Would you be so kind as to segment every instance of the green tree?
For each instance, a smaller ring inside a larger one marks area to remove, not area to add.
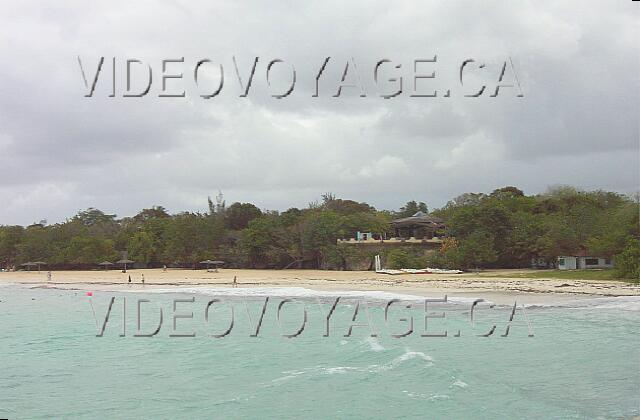
[[[251,221],[261,216],[262,214],[261,210],[254,205],[249,203],[242,203],[236,202],[228,207],[225,214],[227,225],[231,230],[241,230],[247,227]]]
[[[463,268],[467,268],[480,267],[484,267],[496,261],[499,256],[493,246],[494,242],[494,237],[489,233],[480,231],[476,231],[460,242],[458,249],[458,260]]]
[[[166,227],[164,234],[163,241],[165,244],[164,257],[166,261],[189,264],[195,267],[200,260],[211,258],[218,250],[219,245],[224,241],[224,226],[217,218],[193,213],[182,213],[173,217]]]
[[[523,191],[515,187],[511,186],[507,186],[494,190],[490,195],[490,197],[501,198],[506,198],[523,197],[524,195]]]
[[[0,226],[0,261],[6,266],[11,266],[15,264],[20,251],[20,244],[23,240],[25,232],[23,227],[19,226]]]
[[[141,210],[134,218],[136,221],[143,222],[148,221],[154,219],[162,219],[171,217],[163,206],[153,206],[153,207],[146,209]]]
[[[116,258],[117,254],[114,248],[111,240],[99,238],[94,236],[77,236],[72,238],[65,252],[65,259],[67,263],[82,264],[96,264],[104,260],[112,260]]]
[[[306,251],[314,261],[315,268],[321,268],[325,265],[325,260],[329,252],[333,252],[332,248],[337,247],[337,239],[342,236],[343,230],[342,220],[338,214],[332,211],[312,211],[307,214],[303,236]]]
[[[370,213],[375,212],[375,208],[366,203],[359,203],[352,200],[336,198],[333,194],[327,193],[322,196],[323,202],[322,209],[336,212],[336,213],[345,215],[359,213]]]
[[[54,254],[55,249],[50,237],[51,228],[38,225],[31,225],[25,229],[23,238],[18,247],[18,255],[17,259],[21,263],[32,261],[43,261],[47,262]]]
[[[273,265],[277,266],[291,261],[291,257],[288,251],[290,247],[289,239],[278,215],[267,215],[251,220],[247,228],[243,230],[238,244],[244,252],[250,267],[266,266]]]
[[[127,249],[129,254],[129,258],[137,262],[147,264],[153,260],[156,252],[155,247],[155,241],[153,235],[145,231],[137,231],[131,238]]]
[[[404,206],[400,208],[399,212],[397,212],[396,217],[403,218],[412,216],[418,212],[428,213],[428,209],[427,205],[423,202],[417,202],[412,200],[412,201],[407,202]]]

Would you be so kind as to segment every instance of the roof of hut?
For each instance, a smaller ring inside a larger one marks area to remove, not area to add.
[[[391,221],[391,225],[395,227],[422,226],[435,227],[433,228],[444,227],[444,221],[440,218],[433,216],[431,216],[423,212],[419,211],[412,216],[398,219]]]

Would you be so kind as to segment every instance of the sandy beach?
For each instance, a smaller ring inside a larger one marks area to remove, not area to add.
[[[235,276],[240,288],[271,287],[300,287],[314,290],[351,291],[382,291],[423,296],[482,296],[499,303],[512,301],[516,296],[520,302],[546,302],[591,297],[640,296],[640,286],[618,281],[544,279],[540,278],[506,278],[511,273],[525,274],[527,270],[499,270],[453,275],[432,274],[402,275],[391,276],[368,271],[275,270],[250,270],[222,269],[217,272],[202,270],[168,269],[146,269],[142,270],[128,270],[126,274],[119,270],[85,271],[52,271],[52,279],[48,282],[46,271],[0,272],[0,283],[10,283],[46,287],[94,290],[105,290],[171,288],[210,286],[215,287],[232,287]],[[145,285],[141,285],[144,274]],[[127,283],[130,275],[132,283]]]

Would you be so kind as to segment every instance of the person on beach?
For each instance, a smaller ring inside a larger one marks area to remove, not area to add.
[[[233,281],[233,286],[234,288],[237,287],[237,278],[238,277],[234,276]]]
[[[163,265],[163,272],[166,272],[167,270],[167,266],[165,265]]]
[[[144,274],[142,274],[142,278],[141,282],[142,280],[142,284],[144,287],[145,281]]]
[[[128,277],[128,283],[131,284],[132,280],[130,274]]]
[[[50,282],[52,278],[52,274],[51,271],[48,271],[47,274],[47,281]]]

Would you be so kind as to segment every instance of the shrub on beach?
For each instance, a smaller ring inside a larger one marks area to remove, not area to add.
[[[622,253],[618,254],[615,258],[615,276],[618,278],[633,279],[637,284],[640,280],[640,240],[632,239]]]
[[[387,266],[392,269],[414,268],[417,269],[426,267],[426,260],[423,256],[414,254],[404,249],[391,249],[387,254]]]

